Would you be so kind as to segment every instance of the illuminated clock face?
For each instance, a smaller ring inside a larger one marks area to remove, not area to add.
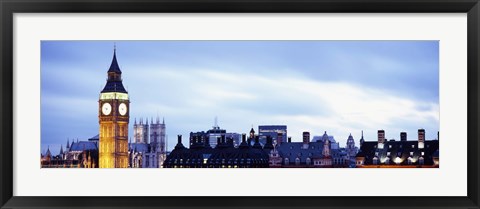
[[[127,107],[125,103],[121,103],[119,106],[119,111],[120,115],[124,116],[127,112]]]
[[[102,113],[105,115],[109,115],[111,112],[112,108],[110,104],[108,103],[104,103],[102,106]]]

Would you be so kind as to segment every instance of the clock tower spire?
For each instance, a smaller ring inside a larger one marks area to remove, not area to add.
[[[99,168],[126,168],[128,165],[128,134],[129,112],[129,96],[123,85],[121,75],[122,73],[119,67],[116,56],[116,46],[115,46],[111,65],[107,73],[107,81],[103,90],[101,91],[99,101],[99,135]]]

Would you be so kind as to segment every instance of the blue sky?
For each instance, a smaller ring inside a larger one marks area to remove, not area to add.
[[[312,135],[321,135],[325,130],[344,146],[350,132],[358,144],[363,129],[366,141],[376,140],[377,129],[385,129],[387,139],[398,139],[401,131],[407,131],[409,140],[417,140],[417,129],[425,128],[427,139],[434,139],[439,128],[439,50],[437,41],[116,41],[117,59],[122,72],[123,83],[130,95],[130,136],[134,135],[132,128],[135,118],[165,117],[170,150],[175,144],[177,134],[183,134],[185,145],[190,131],[206,131],[213,126],[214,118],[218,116],[219,126],[230,132],[247,133],[253,125],[257,129],[258,125],[288,125],[287,130],[293,141],[301,141],[301,131],[310,131]],[[64,147],[68,138],[85,140],[98,133],[98,97],[105,84],[107,72],[112,60],[114,41],[41,41],[41,150],[45,151],[48,145],[55,155],[63,143]]]

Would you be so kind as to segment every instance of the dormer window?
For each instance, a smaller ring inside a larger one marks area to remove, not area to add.
[[[298,158],[295,159],[295,164],[298,165],[300,165],[300,159]]]
[[[419,159],[419,164],[422,165],[424,164],[424,159],[425,158],[421,157]]]

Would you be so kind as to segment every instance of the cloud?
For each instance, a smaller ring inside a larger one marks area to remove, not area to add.
[[[378,90],[344,82],[329,82],[310,79],[297,74],[273,74],[266,77],[253,74],[241,74],[215,69],[191,69],[166,69],[151,71],[148,78],[142,84],[146,86],[153,86],[157,83],[159,87],[155,88],[157,93],[153,95],[151,90],[138,95],[132,94],[133,98],[142,98],[138,106],[132,105],[132,113],[144,115],[152,115],[154,110],[160,110],[161,114],[169,116],[168,133],[174,135],[181,133],[185,135],[192,131],[200,131],[208,129],[215,116],[220,116],[221,127],[231,127],[226,131],[241,132],[247,132],[251,124],[257,125],[268,124],[288,124],[289,134],[299,141],[302,131],[311,131],[313,135],[320,135],[325,131],[339,137],[341,141],[345,140],[350,132],[358,133],[362,130],[370,130],[373,134],[377,129],[395,130],[404,126],[413,124],[419,127],[425,127],[428,123],[437,129],[430,131],[437,131],[439,118],[438,104],[414,100],[393,95],[388,91]],[[404,124],[397,124],[397,120],[402,120]],[[166,106],[162,101],[168,101]]]

